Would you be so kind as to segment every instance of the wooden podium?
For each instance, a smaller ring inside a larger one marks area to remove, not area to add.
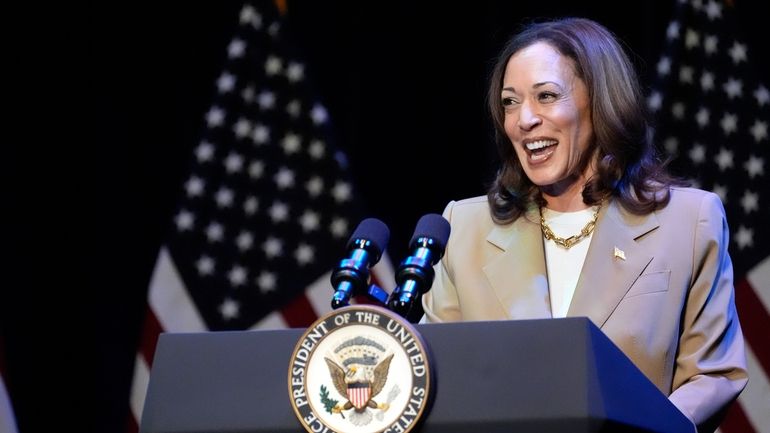
[[[539,320],[474,322],[416,325],[432,354],[433,400],[416,431],[421,433],[576,432],[695,432],[695,427],[631,362],[587,317]],[[304,432],[291,407],[287,391],[288,365],[295,345],[302,334],[302,329],[271,331],[249,331],[160,335],[140,428],[142,433],[198,432]]]

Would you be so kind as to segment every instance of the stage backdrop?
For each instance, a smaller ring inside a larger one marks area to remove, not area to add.
[[[129,424],[131,389],[146,322],[151,282],[166,249],[185,226],[206,242],[221,235],[233,247],[223,256],[217,247],[199,251],[186,273],[216,271],[227,286],[214,303],[187,304],[207,309],[202,328],[256,312],[225,296],[245,284],[277,302],[257,311],[290,325],[294,316],[283,298],[271,297],[271,273],[248,261],[237,266],[233,257],[258,249],[265,255],[282,252],[299,267],[317,252],[302,228],[313,227],[314,216],[278,199],[254,203],[242,190],[226,187],[228,176],[257,176],[261,171],[252,154],[215,151],[209,161],[205,139],[220,125],[236,137],[238,118],[225,116],[217,127],[216,108],[228,90],[227,68],[239,49],[232,43],[247,25],[270,37],[270,24],[281,21],[280,37],[291,54],[279,53],[280,65],[264,61],[263,78],[269,69],[282,76],[276,95],[305,122],[300,130],[302,155],[310,162],[312,138],[320,138],[328,147],[313,147],[329,169],[320,179],[330,206],[318,212],[318,220],[331,236],[338,198],[350,210],[344,227],[352,231],[361,216],[379,217],[392,228],[389,256],[394,266],[405,257],[415,223],[424,213],[441,212],[448,201],[483,194],[497,164],[485,103],[486,79],[497,50],[521,22],[544,17],[575,15],[597,19],[623,39],[644,80],[662,126],[660,140],[678,161],[674,166],[702,186],[722,193],[731,226],[731,252],[736,263],[739,313],[749,342],[752,379],[729,431],[770,431],[766,401],[769,352],[756,342],[768,328],[768,281],[761,261],[767,255],[760,225],[767,214],[767,102],[760,86],[770,75],[759,2],[731,1],[582,2],[546,0],[533,3],[504,1],[428,5],[411,2],[288,2],[284,16],[265,14],[261,22],[238,1],[199,4],[187,2],[116,2],[93,4],[84,14],[83,47],[64,37],[55,42],[64,49],[41,75],[49,77],[68,69],[78,70],[67,111],[50,114],[70,121],[60,139],[38,147],[9,143],[14,153],[10,165],[10,223],[4,229],[10,281],[0,303],[5,360],[2,371],[21,431],[43,431],[52,420],[44,415],[65,407],[67,416],[57,420],[85,431],[120,432]],[[213,220],[217,212],[230,212],[229,204],[273,223],[288,215],[298,228],[271,240],[261,226]],[[312,192],[312,175],[287,163],[284,171],[266,163],[261,182]],[[239,131],[255,146],[263,135],[257,121],[248,118]],[[324,292],[302,304],[304,313],[317,314]],[[322,253],[328,270],[345,252],[341,249]],[[48,122],[36,118],[29,137],[49,129]],[[282,158],[292,159],[293,140],[282,141]],[[252,100],[268,103],[270,98],[255,87]],[[215,172],[196,171],[209,162],[218,165]],[[87,63],[67,53],[86,50]],[[237,75],[233,89],[244,92]],[[26,54],[47,57],[46,49]],[[74,109],[84,100],[91,110]],[[31,101],[44,107],[48,98]]]

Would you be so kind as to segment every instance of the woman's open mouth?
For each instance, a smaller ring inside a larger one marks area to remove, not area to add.
[[[529,160],[532,162],[541,162],[545,160],[553,153],[558,142],[557,140],[547,139],[539,139],[537,140],[524,143],[529,155]]]

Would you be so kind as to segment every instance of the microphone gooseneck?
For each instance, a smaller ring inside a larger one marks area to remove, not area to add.
[[[351,236],[346,247],[347,254],[334,269],[331,275],[331,282],[335,292],[331,301],[332,308],[336,309],[349,305],[351,297],[358,293],[363,293],[369,286],[370,275],[369,268],[379,261],[390,237],[390,232],[387,226],[380,220],[373,218],[368,218],[360,222]]]
[[[421,295],[429,290],[432,285],[435,274],[432,267],[440,260],[444,253],[451,229],[448,221],[438,214],[427,214],[420,218],[417,225],[409,246],[411,252],[409,256],[400,263],[396,275],[397,286],[388,300],[388,307],[403,317],[407,317],[414,303]]]

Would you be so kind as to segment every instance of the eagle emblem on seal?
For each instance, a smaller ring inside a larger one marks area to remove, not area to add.
[[[387,380],[388,373],[393,354],[391,354],[372,368],[362,365],[352,364],[346,369],[329,358],[325,358],[334,386],[340,395],[347,397],[348,401],[341,405],[337,405],[331,410],[336,413],[354,408],[356,412],[362,412],[367,408],[387,410],[389,403],[378,403],[373,399],[378,396],[384,387]]]

